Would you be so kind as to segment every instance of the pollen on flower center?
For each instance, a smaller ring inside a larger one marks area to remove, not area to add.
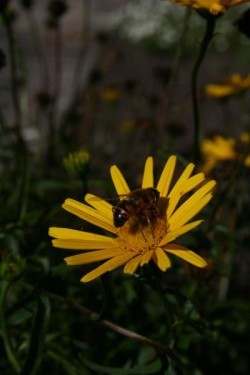
[[[119,229],[117,241],[118,242],[118,246],[124,249],[124,251],[128,251],[133,252],[138,255],[142,255],[149,251],[155,250],[158,246],[163,237],[165,237],[167,233],[167,226],[166,217],[160,217],[156,218],[149,223],[143,224],[136,218],[131,218],[124,226]]]

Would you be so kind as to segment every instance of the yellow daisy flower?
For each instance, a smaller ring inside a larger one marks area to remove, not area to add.
[[[231,137],[224,137],[220,135],[216,135],[211,139],[204,139],[201,146],[201,151],[203,156],[204,162],[201,168],[204,173],[209,173],[215,167],[220,163],[226,161],[232,161],[239,162],[243,160],[246,167],[250,167],[250,156],[248,151],[245,146],[248,146],[250,136],[248,132],[243,132],[240,136],[239,140]]]
[[[154,188],[160,193],[154,215],[148,216],[147,220],[141,221],[139,217],[130,217],[122,226],[117,228],[114,224],[113,211],[113,206],[107,202],[91,194],[85,195],[85,200],[89,205],[67,198],[62,207],[69,212],[93,224],[108,233],[104,235],[71,229],[51,227],[48,234],[53,237],[53,246],[65,249],[83,250],[85,252],[65,258],[67,265],[81,265],[94,262],[106,261],[80,279],[84,282],[88,282],[107,272],[124,265],[124,273],[134,274],[138,268],[148,263],[152,260],[162,271],[166,271],[171,265],[169,254],[173,254],[182,259],[200,268],[207,266],[207,262],[194,252],[174,242],[178,237],[198,226],[203,220],[189,222],[212,199],[212,191],[215,185],[215,181],[206,182],[203,172],[191,176],[195,166],[190,163],[170,190],[176,163],[176,156],[171,156],[167,161],[157,184],[154,184],[153,169],[153,157],[148,157],[146,161],[142,181],[141,189]],[[111,177],[118,195],[123,199],[132,192],[118,167],[114,165],[111,168]],[[195,190],[185,201],[181,201],[184,195],[191,192]]]
[[[208,12],[213,15],[216,16],[225,13],[228,9],[228,8],[236,6],[249,1],[250,0],[171,0],[174,2],[183,5],[191,7],[195,9]]]
[[[234,139],[230,137],[229,138],[225,138],[219,135],[215,135],[212,139],[206,139],[202,142],[201,149],[204,159],[204,164],[202,167],[203,173],[208,173],[216,166],[218,162],[229,160],[233,160],[237,159],[237,154],[235,148],[236,143]]]
[[[206,95],[215,98],[219,99],[234,95],[236,95],[248,89],[250,89],[250,74],[245,77],[244,77],[239,74],[233,74],[232,76],[227,79],[224,83],[220,84],[210,84],[205,87],[205,89]]]

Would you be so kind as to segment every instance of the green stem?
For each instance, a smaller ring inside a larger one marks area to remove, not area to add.
[[[16,356],[11,342],[9,333],[7,327],[4,311],[4,308],[5,302],[9,287],[9,282],[5,280],[3,280],[1,285],[0,304],[0,314],[1,328],[2,326],[1,332],[4,345],[7,356],[10,362],[17,373],[20,371],[20,365]]]
[[[196,163],[200,160],[200,131],[201,133],[200,124],[200,116],[198,103],[197,84],[199,70],[208,48],[209,44],[213,37],[217,18],[213,16],[206,18],[206,29],[201,43],[199,52],[195,63],[193,67],[191,78],[191,86],[192,102],[194,122],[194,139],[193,154],[193,158]]]

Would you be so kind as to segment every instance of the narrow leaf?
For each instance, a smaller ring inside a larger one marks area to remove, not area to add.
[[[30,339],[29,348],[28,354],[20,375],[35,375],[38,370],[43,357],[43,352],[45,336],[46,334],[50,316],[50,304],[49,299],[45,296],[38,296],[37,308],[34,320]]]

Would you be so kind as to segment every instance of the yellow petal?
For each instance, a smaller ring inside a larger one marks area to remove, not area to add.
[[[121,266],[126,263],[132,258],[135,256],[132,252],[126,252],[109,260],[103,264],[92,271],[86,274],[81,280],[83,282],[87,282],[91,281],[96,278],[105,273],[113,270]]]
[[[207,96],[210,96],[216,98],[222,98],[228,96],[229,96],[235,93],[235,89],[232,86],[228,85],[222,85],[210,84],[206,86],[205,91]]]
[[[142,188],[154,187],[153,167],[153,159],[152,157],[148,157],[146,161],[144,171],[142,184]]]
[[[115,257],[119,254],[119,249],[104,249],[106,250],[101,249],[103,250],[98,250],[84,253],[71,256],[64,258],[65,262],[69,265],[81,265],[99,261],[104,260]]]
[[[175,184],[168,196],[167,217],[168,218],[170,217],[178,203],[181,197],[185,194],[183,191],[186,187],[186,183],[194,168],[194,164],[190,163],[185,169]]]
[[[62,239],[64,240],[57,239],[53,239],[52,241],[52,245],[57,248],[69,249],[74,250],[93,250],[111,248],[109,247],[115,248],[114,244],[111,243],[111,244],[105,241],[103,242],[99,241],[85,240],[87,241],[79,240],[70,240]]]
[[[167,269],[171,267],[171,263],[169,258],[165,252],[160,248],[159,247],[155,250],[153,259],[158,267],[159,267],[159,269],[165,272]]]
[[[157,190],[160,192],[160,196],[165,197],[167,196],[172,179],[175,168],[176,162],[176,156],[172,155],[173,156],[170,156],[163,170],[161,175],[157,186]]]
[[[112,222],[111,219],[106,216],[102,213],[86,205],[74,200],[69,198],[70,199],[66,199],[66,200],[62,206],[65,210],[77,216],[78,217],[91,223],[112,233],[117,233],[117,231]]]
[[[172,232],[177,231],[183,226],[197,214],[206,206],[211,199],[213,194],[209,193],[198,201],[192,204],[190,203],[192,202],[188,202],[189,204],[184,207],[184,203],[180,208],[180,210],[176,211],[177,215],[174,217],[174,221],[170,222],[171,218],[170,217],[169,224],[169,230]]]
[[[192,173],[193,170],[195,166],[195,165],[191,163],[187,165],[187,166],[175,184],[172,189],[168,197],[170,197],[176,193],[176,191],[179,191],[184,184],[188,179]]]
[[[205,178],[204,173],[199,173],[191,177],[186,181],[185,186],[183,186],[182,193],[183,191],[183,195],[187,193],[195,188],[203,182]]]
[[[193,195],[178,208],[168,220],[169,228],[170,231],[174,231],[176,230],[185,224],[201,210],[209,201],[212,197],[212,193],[208,193],[212,190],[216,183],[212,180],[210,181],[193,194]]]
[[[141,255],[139,255],[137,256],[132,259],[125,265],[124,269],[124,273],[130,274],[134,274],[138,268],[140,264],[141,259]]]
[[[130,190],[122,174],[116,165],[112,165],[114,166],[111,166],[110,171],[112,180],[118,195],[127,195],[130,191]]]
[[[86,194],[85,197],[85,201],[93,207],[104,214],[107,217],[113,218],[112,208],[113,206],[106,201],[99,197],[92,194]]]
[[[179,179],[175,186],[172,190],[168,197],[169,201],[167,209],[167,218],[169,219],[170,215],[171,216],[183,195],[184,195],[196,187],[203,182],[205,178],[203,173],[199,173],[199,174],[193,176],[184,181],[183,178],[181,184],[179,183]],[[190,172],[191,168],[186,168],[186,172]],[[191,167],[194,165],[190,164],[189,166]]]
[[[61,239],[67,239],[82,240],[86,240],[98,242],[102,242],[113,243],[113,239],[109,237],[97,234],[78,230],[66,228],[55,227],[51,227],[50,229],[49,227],[49,235],[56,238]]]
[[[141,257],[140,266],[144,266],[145,264],[149,263],[149,262],[153,256],[154,252],[153,250],[149,251],[148,251],[144,253]]]
[[[199,221],[192,222],[181,227],[177,230],[172,232],[167,233],[167,235],[163,238],[159,244],[160,247],[165,245],[173,241],[178,237],[189,231],[193,229],[197,226],[201,224],[204,221],[202,220],[197,220]]]
[[[104,248],[116,247],[116,243],[114,239],[109,237],[87,232],[65,228],[59,228],[53,227],[49,229],[49,235],[56,238],[51,241],[54,247],[62,248],[66,249],[83,250],[97,249]]]
[[[203,268],[207,266],[207,262],[201,257],[192,251],[183,247],[179,245],[173,244],[169,244],[163,249],[169,253],[171,253],[184,260],[198,267]]]

